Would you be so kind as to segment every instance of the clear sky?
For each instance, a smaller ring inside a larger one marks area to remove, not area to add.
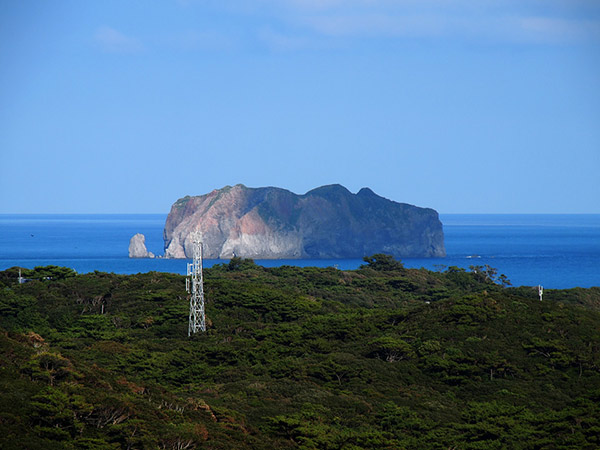
[[[355,192],[366,185],[388,199],[434,208],[443,213],[600,213],[600,0],[318,0],[40,1],[0,1],[0,213],[167,213],[172,203],[184,195],[198,195],[226,185],[279,186],[300,194],[320,185],[338,183]]]

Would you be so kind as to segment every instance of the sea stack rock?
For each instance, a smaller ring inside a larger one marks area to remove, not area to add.
[[[356,195],[340,185],[322,186],[301,196],[276,187],[248,188],[241,184],[212,191],[205,195],[181,198],[173,204],[164,228],[165,258],[189,258],[192,254],[191,232],[202,232],[205,258],[230,258],[234,256],[258,259],[311,258],[359,258],[377,253],[385,253],[400,257],[443,257],[445,253],[442,225],[436,211],[396,202],[380,197],[368,188],[361,189]]]
[[[154,258],[155,256],[152,252],[148,252],[145,243],[145,237],[142,233],[137,233],[130,239],[129,250],[129,258]]]

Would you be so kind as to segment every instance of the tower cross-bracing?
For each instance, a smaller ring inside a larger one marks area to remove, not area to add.
[[[192,233],[193,255],[193,262],[188,264],[187,270],[186,287],[187,292],[190,293],[190,304],[189,319],[188,336],[199,331],[206,332],[205,312],[203,282],[203,261],[202,235],[198,232]]]

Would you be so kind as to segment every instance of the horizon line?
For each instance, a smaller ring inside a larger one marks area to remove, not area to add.
[[[170,213],[160,212],[136,212],[132,213],[120,212],[0,212],[0,216],[20,215],[24,216],[43,215],[61,215],[65,216],[72,215],[127,215],[131,216],[138,215],[167,215]],[[600,212],[442,212],[435,210],[440,215],[600,215]]]

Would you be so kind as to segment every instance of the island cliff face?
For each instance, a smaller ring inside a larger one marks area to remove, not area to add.
[[[339,185],[324,186],[300,195],[275,187],[253,188],[238,185],[213,191],[205,195],[181,198],[173,204],[164,228],[165,258],[186,258],[192,255],[191,233],[199,230],[203,235],[204,258],[230,258],[234,256],[258,259],[303,258],[359,258],[377,253],[385,253],[400,257],[443,257],[445,253],[442,225],[436,211],[388,200],[377,195],[368,188],[363,188],[356,195]]]

